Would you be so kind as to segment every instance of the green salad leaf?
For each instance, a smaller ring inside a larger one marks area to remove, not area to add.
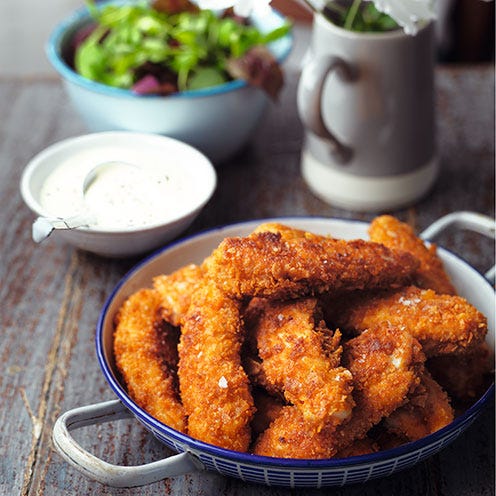
[[[333,0],[326,3],[324,10],[326,17],[339,26],[352,31],[361,32],[384,32],[394,30],[400,27],[390,16],[377,10],[373,2],[365,2],[361,0],[346,1],[342,0]]]
[[[98,9],[93,0],[88,0],[87,4],[96,28],[77,46],[74,58],[74,69],[86,78],[112,86],[129,89],[146,76],[155,78],[159,93],[166,83],[167,91],[180,91],[203,88],[220,84],[233,79],[229,71],[229,61],[244,57],[254,47],[265,45],[286,35],[291,28],[288,23],[268,33],[262,33],[256,28],[228,15],[220,16],[211,11],[185,11],[171,14],[155,9],[146,1],[117,5],[107,5]]]

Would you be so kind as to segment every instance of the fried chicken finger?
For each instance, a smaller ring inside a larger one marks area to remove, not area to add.
[[[161,299],[159,294],[151,289],[141,289],[129,297],[121,307],[116,317],[116,326],[114,336],[114,352],[117,366],[122,375],[130,395],[137,404],[160,421],[177,430],[186,432],[186,420],[183,408],[178,395],[176,370],[177,362],[177,345],[178,335],[177,330],[163,321],[160,316]]]
[[[462,297],[436,294],[433,290],[424,290],[411,286],[397,290],[375,294],[359,293],[342,301],[331,311],[333,322],[339,327],[359,332],[365,329],[382,327],[386,323],[396,328],[407,330],[420,342],[427,357],[457,352],[472,348],[483,341],[487,332],[487,318]]]
[[[259,233],[266,232],[279,233],[282,239],[286,241],[293,239],[301,238],[314,240],[316,241],[320,241],[324,239],[329,239],[332,237],[328,236],[319,235],[303,230],[294,228],[280,223],[274,222],[269,222],[259,225],[252,233]]]
[[[425,289],[431,289],[440,294],[447,294],[456,295],[456,290],[444,268],[443,264],[437,253],[436,245],[431,244],[428,248],[421,239],[416,236],[412,228],[408,225],[389,215],[384,215],[376,218],[371,222],[369,229],[369,234],[371,241],[379,242],[390,248],[401,250],[408,252],[415,256],[420,262],[420,266],[415,274],[415,281],[416,285]]]
[[[248,379],[241,365],[240,351],[242,343],[241,322],[239,311],[239,303],[227,297],[211,281],[205,280],[193,295],[191,304],[184,321],[179,347],[179,367],[178,371],[181,396],[188,419],[188,433],[193,437],[224,448],[239,451],[247,451],[251,440],[250,423],[254,412],[253,399],[251,395]]]
[[[386,428],[391,432],[404,438],[409,441],[417,440],[430,434],[444,427],[453,421],[454,417],[454,412],[447,394],[436,381],[435,382],[426,369],[421,375],[420,393],[414,392],[407,403],[403,406],[396,410],[388,417],[384,421]]]
[[[369,288],[386,288],[404,285],[418,267],[418,261],[408,253],[390,250],[382,245],[361,240],[346,241],[326,238],[321,240],[301,238],[284,239],[280,233],[263,232],[252,234],[246,237],[233,237],[224,239],[203,264],[205,270],[228,295],[239,299],[249,296],[258,296],[283,299],[314,295],[323,292]]]
[[[442,355],[431,358],[427,363],[427,367],[435,379],[448,393],[456,402],[462,403],[465,407],[481,396],[494,379],[494,368],[495,362],[494,351],[485,341],[475,347],[461,353],[457,353],[448,355]]]
[[[300,409],[305,420],[316,426],[317,431],[329,423],[338,424],[350,416],[353,405],[351,394],[352,377],[349,371],[339,366],[341,351],[340,345],[333,350],[326,349],[328,343],[339,345],[339,338],[333,341],[329,331],[322,320],[317,304],[317,299],[307,298],[288,302],[257,300],[258,304],[263,307],[254,331],[265,377],[268,382],[282,393],[287,401]]]
[[[288,302],[270,301],[259,299],[252,300],[251,319],[253,325],[253,306],[257,307],[258,319],[251,330],[255,335],[264,379],[276,390],[280,391],[291,405],[283,408],[267,429],[258,438],[253,451],[264,456],[303,458],[327,458],[333,454],[330,439],[337,426],[349,417],[354,403],[351,396],[352,378],[349,371],[339,366],[341,351],[339,332],[332,334],[322,321],[316,298],[306,298]]]
[[[314,459],[330,458],[335,452],[332,442],[335,426],[327,427],[317,430],[315,425],[305,420],[301,411],[296,406],[284,406],[270,425],[257,439],[252,452],[258,455],[283,458]]]
[[[154,277],[153,281],[153,285],[162,298],[161,305],[161,313],[163,318],[175,326],[179,326],[183,323],[191,301],[191,296],[198,287],[202,280],[203,274],[201,268],[194,264],[189,264],[177,270],[171,274],[164,274]]]
[[[408,401],[408,396],[420,384],[420,376],[424,369],[425,357],[417,340],[408,333],[398,329],[385,328],[367,330],[357,337],[352,339],[344,344],[342,364],[349,369],[353,376],[354,387],[353,394],[356,405],[353,410],[350,420],[338,427],[333,440],[334,447],[337,452],[341,452],[356,441],[365,437],[370,429],[398,408]]]

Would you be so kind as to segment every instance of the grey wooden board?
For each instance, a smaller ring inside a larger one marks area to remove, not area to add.
[[[1,297],[0,452],[0,495],[27,494],[170,495],[281,495],[286,494],[385,495],[494,495],[494,408],[490,408],[466,433],[439,454],[416,467],[392,477],[357,486],[325,490],[295,491],[251,485],[207,472],[180,477],[135,489],[112,489],[88,480],[65,463],[52,449],[51,432],[56,417],[65,410],[115,397],[100,372],[94,349],[94,330],[100,309],[114,286],[139,259],[109,260],[72,249],[52,238],[38,246],[29,239],[33,216],[20,198],[19,183],[22,170],[30,158],[47,146],[62,139],[87,132],[70,105],[58,80],[0,79],[0,293]],[[188,234],[216,225],[256,218],[297,215],[317,215],[370,220],[374,215],[345,211],[324,204],[307,190],[299,173],[299,157],[303,131],[297,115],[295,99],[298,74],[290,70],[280,102],[272,105],[249,145],[238,157],[218,168],[219,184],[214,197],[189,230]],[[392,213],[421,230],[442,215],[457,210],[471,210],[494,216],[494,74],[491,66],[440,67],[437,72],[438,138],[442,173],[432,192],[414,207]],[[128,420],[82,430],[75,434],[82,444],[102,458],[119,464],[141,464],[164,457],[171,453],[136,421]],[[482,272],[494,262],[494,243],[466,232],[450,232],[438,242],[467,260]]]

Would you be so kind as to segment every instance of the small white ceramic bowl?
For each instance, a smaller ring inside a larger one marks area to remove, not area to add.
[[[127,257],[145,253],[161,246],[181,233],[189,226],[212,196],[217,183],[216,172],[210,160],[199,151],[187,144],[165,136],[125,131],[95,133],[67,139],[50,146],[32,158],[23,172],[20,185],[21,194],[28,207],[38,216],[57,217],[57,212],[49,211],[40,204],[40,192],[45,181],[51,172],[64,161],[76,159],[87,172],[94,165],[111,161],[130,162],[138,166],[146,166],[146,162],[154,161],[155,165],[170,171],[177,171],[181,177],[182,189],[181,195],[188,199],[184,203],[184,209],[172,215],[166,211],[166,199],[164,199],[164,215],[163,220],[143,227],[117,228],[80,227],[75,229],[54,231],[51,237],[60,239],[78,248],[108,257]]]
[[[73,37],[78,30],[92,21],[85,7],[77,11],[55,27],[47,43],[47,57],[61,78],[72,103],[91,132],[115,130],[127,130],[167,135],[190,144],[204,153],[215,163],[225,161],[246,144],[266,110],[269,100],[263,91],[241,80],[237,80],[206,89],[183,92],[167,96],[138,95],[129,90],[112,87],[92,81],[79,75],[68,65],[66,57]],[[272,9],[270,14],[262,16],[252,15],[251,22],[263,32],[268,32],[284,24],[284,18]],[[269,48],[280,63],[286,58],[292,48],[292,35],[286,36],[270,44]],[[112,1],[98,3],[103,6],[107,3],[124,3]]]

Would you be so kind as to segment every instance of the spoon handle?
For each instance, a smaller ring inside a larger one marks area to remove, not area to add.
[[[37,243],[39,243],[46,239],[54,230],[59,229],[66,230],[75,229],[81,227],[87,227],[93,220],[91,215],[85,214],[87,215],[76,215],[68,218],[50,217],[39,217],[33,222],[32,229],[32,239]]]

